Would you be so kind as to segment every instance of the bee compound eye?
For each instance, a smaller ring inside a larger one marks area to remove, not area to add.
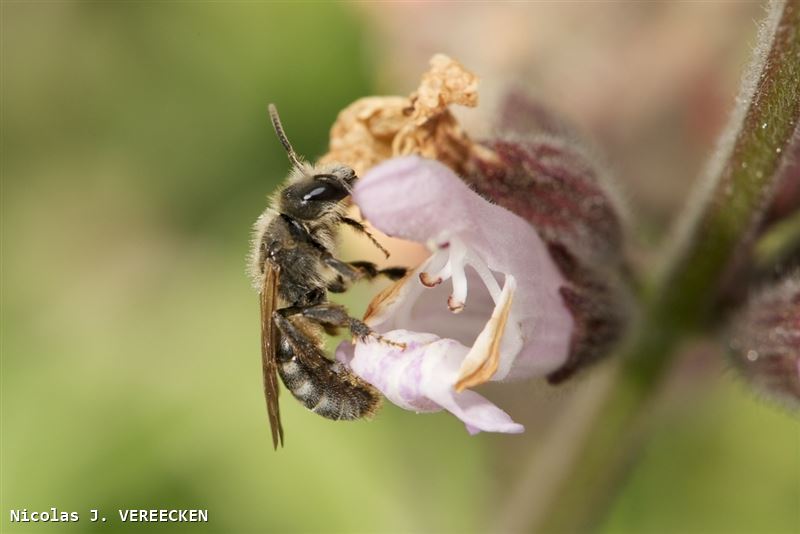
[[[303,202],[327,202],[340,200],[347,196],[348,192],[340,185],[327,182],[316,182],[315,184],[304,191],[302,196]]]
[[[321,185],[315,187],[309,191],[305,192],[302,198],[304,202],[305,201],[325,200],[330,194],[329,188],[325,185]]]
[[[339,184],[323,181],[316,181],[303,192],[301,197],[303,202],[332,201],[337,201],[342,199],[349,194],[347,190]]]

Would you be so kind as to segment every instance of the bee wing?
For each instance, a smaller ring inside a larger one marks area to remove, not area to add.
[[[270,262],[266,260],[264,278],[260,296],[261,324],[261,340],[263,383],[274,448],[277,449],[279,443],[283,447],[283,430],[280,417],[278,394],[279,390],[277,374],[277,353],[278,333],[271,316],[277,306],[277,287],[279,270]]]

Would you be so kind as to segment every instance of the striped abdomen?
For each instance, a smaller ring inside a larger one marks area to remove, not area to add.
[[[373,387],[357,377],[338,362],[332,361],[319,354],[318,361],[313,365],[309,365],[292,353],[292,348],[286,340],[281,340],[279,347],[280,357],[277,363],[279,375],[287,388],[299,402],[317,414],[332,420],[353,420],[372,416],[380,406],[381,398],[379,394]]]

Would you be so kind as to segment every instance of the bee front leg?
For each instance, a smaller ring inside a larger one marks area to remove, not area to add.
[[[386,258],[389,258],[390,254],[369,232],[364,225],[360,222],[351,218],[347,217],[342,217],[341,222],[347,225],[356,231],[356,232],[361,233],[367,237],[377,248],[383,252]]]

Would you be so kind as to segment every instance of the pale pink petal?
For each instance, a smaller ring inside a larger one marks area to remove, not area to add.
[[[421,412],[434,412],[446,409],[463,421],[471,434],[481,431],[516,433],[522,432],[525,428],[513,422],[508,415],[479,394],[470,391],[456,392],[453,387],[461,363],[469,349],[456,341],[448,339],[441,339],[431,334],[422,334],[401,330],[396,330],[384,334],[391,341],[406,344],[406,350],[377,340],[357,344],[354,351],[349,351],[344,342],[337,351],[337,358],[350,366],[355,373],[378,389],[393,403],[405,409]]]

